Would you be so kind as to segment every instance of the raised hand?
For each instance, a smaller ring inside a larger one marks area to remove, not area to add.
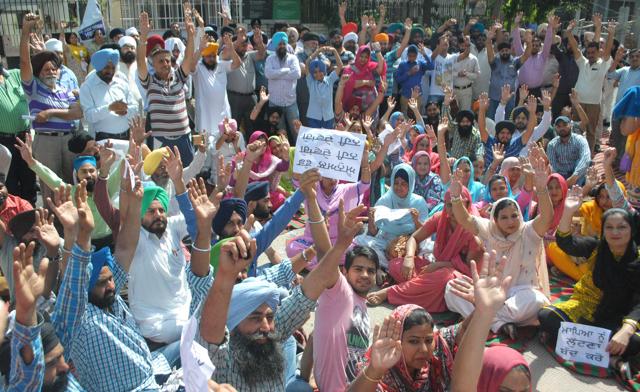
[[[413,22],[411,18],[406,18],[404,22],[404,25],[405,31],[410,31],[413,25]]]
[[[511,91],[511,86],[508,84],[504,84],[501,90],[501,103],[505,105],[510,101],[513,95]],[[482,93],[485,94],[487,93]]]
[[[318,170],[314,168],[306,171],[301,175],[300,184],[300,189],[304,194],[306,199],[312,199],[317,196],[316,191],[316,187],[321,178],[321,176]]]
[[[56,253],[60,244],[60,237],[53,224],[54,215],[50,215],[46,209],[41,208],[37,208],[35,212],[35,229],[36,237],[46,248],[49,254]]]
[[[32,13],[28,13],[23,17],[22,24],[22,30],[29,33],[33,31],[35,26],[37,25],[40,19],[41,18],[37,15]]]
[[[551,108],[552,102],[551,94],[550,91],[546,90],[542,90],[542,97],[541,102],[543,106],[545,111],[547,111]]]
[[[95,226],[92,212],[87,201],[88,199],[88,194],[86,188],[86,180],[82,180],[77,186],[75,194],[75,202],[77,210],[79,220],[78,221],[78,227],[79,231],[78,234],[83,233],[89,237]]]
[[[576,21],[575,20],[571,20],[568,25],[565,31],[567,32],[565,33],[571,33],[574,28],[575,30],[576,25]]]
[[[457,177],[457,175],[451,179],[451,183],[450,188],[451,197],[456,198],[460,197],[462,192],[462,185],[460,181]]]
[[[371,350],[371,362],[368,368],[375,372],[377,377],[380,378],[402,358],[401,332],[402,326],[401,322],[391,316],[387,316],[381,325],[374,326],[373,343]]]
[[[510,276],[503,278],[503,271],[507,261],[505,255],[497,263],[495,250],[490,253],[484,253],[480,272],[478,275],[476,262],[471,260],[471,271],[473,280],[474,292],[474,302],[476,310],[481,313],[489,312],[489,314],[495,314],[503,306],[506,299],[506,295],[512,279]]]
[[[183,167],[179,150],[175,145],[172,152],[171,148],[166,148],[169,153],[169,157],[163,159],[165,164],[166,170],[170,177],[172,181],[177,182],[182,180],[183,176]]]
[[[543,158],[537,155],[531,158],[530,164],[528,158],[525,165],[523,165],[523,170],[533,170],[532,174],[534,175],[534,184],[537,190],[540,191],[545,190],[547,186],[547,165]]]
[[[548,28],[552,28],[554,32],[557,29],[561,22],[560,17],[559,17],[552,13],[551,12],[548,16]]]
[[[14,293],[16,304],[16,320],[21,324],[27,326],[35,325],[37,322],[37,318],[35,310],[37,298],[43,294],[45,287],[45,279],[49,261],[46,257],[41,260],[38,271],[36,272],[33,265],[33,254],[35,247],[35,242],[31,242],[27,245],[21,244],[13,250],[13,271]]]
[[[363,119],[362,121],[362,125],[368,130],[370,130],[373,123],[373,119],[370,115],[366,115]]]
[[[449,129],[449,121],[447,117],[445,116],[443,116],[440,120],[440,122],[438,126],[438,135],[442,135],[441,134],[444,136]]]
[[[500,163],[505,159],[504,147],[505,146],[500,143],[495,143],[492,147],[492,152],[494,160],[495,161],[499,164]]]
[[[260,97],[260,101],[261,103],[265,103],[268,102],[269,98],[269,94],[268,94],[266,89],[265,86],[262,86],[259,93]]]
[[[139,30],[140,35],[140,39],[146,39],[151,29],[150,21],[147,12],[144,11],[140,13],[140,27],[139,25],[140,31]]]
[[[565,211],[573,213],[579,209],[582,203],[582,189],[580,186],[574,185],[569,191],[567,196],[565,200]]]
[[[231,176],[231,170],[232,166],[230,162],[226,165],[223,154],[218,156],[217,175],[217,179],[216,190],[224,193],[224,192],[229,184]]]
[[[475,303],[474,287],[473,280],[465,275],[461,276],[450,281],[451,291],[453,294],[471,303]],[[476,268],[474,265],[474,269]]]
[[[25,138],[24,142],[20,139],[16,137],[16,143],[14,146],[20,153],[21,158],[26,162],[28,166],[34,165],[35,161],[33,154],[33,148],[32,150],[33,139],[30,133],[27,132]]]
[[[336,245],[340,244],[347,247],[352,243],[353,239],[362,229],[365,218],[360,216],[366,207],[364,205],[360,205],[345,214],[344,207],[344,201],[340,200],[339,208],[338,231],[338,239]]]
[[[592,21],[594,25],[594,27],[598,27],[597,28],[601,27],[602,23],[602,15],[599,13],[594,13],[592,16]]]
[[[560,73],[555,73],[552,80],[552,84],[553,88],[557,90],[559,88],[559,84],[561,79],[561,77]]]
[[[148,137],[152,135],[151,131],[145,133],[146,127],[146,118],[142,116],[138,116],[131,119],[129,123],[130,127],[130,140],[132,140],[138,145],[142,145]]]
[[[479,105],[479,111],[484,113],[488,110],[489,106],[489,98],[487,92],[482,92],[484,93],[481,93],[478,99]]]
[[[387,105],[389,109],[393,109],[396,105],[396,101],[394,96],[389,96],[387,99]]]
[[[594,166],[590,166],[587,171],[586,180],[586,187],[591,188],[593,188],[597,186],[599,182],[598,173],[597,168]]]
[[[408,107],[413,111],[417,110],[418,108],[418,103],[416,98],[411,98],[408,102]]]
[[[49,196],[47,199],[47,203],[52,212],[53,212],[63,226],[65,232],[75,232],[79,218],[77,209],[71,198],[72,190],[72,185],[64,185],[54,190],[54,197],[53,201]]]
[[[524,12],[520,11],[515,15],[514,22],[516,26],[519,26],[521,23],[522,19],[524,15]]]
[[[114,150],[112,150],[114,144],[109,141],[99,146],[100,170],[101,176],[106,177],[109,173],[110,169],[117,158],[117,156]]]
[[[519,86],[519,96],[521,100],[524,100],[529,94],[529,90],[527,85],[525,84],[523,84]]]
[[[605,150],[604,154],[604,158],[603,165],[613,167],[613,165],[617,155],[617,151],[615,147],[610,147]]]
[[[218,276],[228,279],[235,282],[238,275],[249,267],[256,252],[256,240],[252,238],[246,230],[241,230],[237,236],[226,242],[221,247],[219,261],[219,267]]]
[[[608,22],[607,29],[608,34],[615,35],[616,27],[617,29],[617,24],[615,20],[611,20]]]
[[[444,92],[444,96],[443,105],[445,106],[449,106],[451,102],[451,101],[455,99],[455,97],[450,86],[444,86],[443,90]]]
[[[537,99],[535,96],[531,95],[527,98],[527,108],[529,112],[529,114],[535,116],[537,105]]]
[[[348,2],[344,1],[340,3],[339,6],[338,12],[340,17],[344,18],[346,14],[347,8],[347,3]]]
[[[248,160],[249,163],[253,163],[257,161],[262,155],[266,150],[267,144],[262,140],[257,140],[252,143],[248,145],[246,151],[245,156],[245,160]]]
[[[206,228],[210,228],[213,220],[218,210],[222,196],[222,192],[211,196],[210,198],[207,194],[205,183],[203,179],[199,178],[198,180],[192,179],[188,188],[189,198],[193,207],[197,222],[200,227]]]

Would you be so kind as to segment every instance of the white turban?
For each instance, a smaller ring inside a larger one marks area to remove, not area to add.
[[[51,38],[45,42],[45,46],[46,50],[56,52],[63,52],[63,44],[60,40],[53,38]]]
[[[343,39],[343,44],[345,44],[347,42],[352,41],[357,43],[358,41],[358,36],[356,33],[352,32],[346,34]]]
[[[119,39],[118,44],[121,48],[126,45],[132,46],[133,48],[137,48],[137,44],[136,40],[133,37],[126,35],[124,36],[123,36]]]
[[[125,35],[128,36],[139,35],[139,33],[136,27],[131,27],[127,29],[126,28]]]

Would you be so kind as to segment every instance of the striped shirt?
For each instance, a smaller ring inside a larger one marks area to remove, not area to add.
[[[257,385],[249,386],[240,374],[239,367],[233,354],[233,349],[230,345],[229,336],[229,331],[225,329],[225,336],[223,342],[219,345],[207,343],[198,333],[196,340],[208,350],[210,359],[216,368],[213,378],[219,383],[227,383],[234,386],[239,391],[268,392],[285,390],[285,377],[284,372],[265,379]],[[275,312],[275,331],[281,344],[287,340],[298,328],[304,324],[310,313],[314,309],[316,302],[306,297],[298,285],[293,291],[291,295],[283,300]],[[200,319],[200,313],[195,316]]]
[[[141,85],[146,91],[146,103],[154,135],[160,137],[184,135],[190,133],[189,124],[184,87],[187,82],[188,75],[184,74],[181,66],[176,69],[171,71],[168,82],[158,78],[157,74],[148,74],[145,80],[141,80]]]
[[[584,136],[572,132],[567,142],[563,143],[558,135],[550,141],[547,148],[547,154],[553,170],[566,178],[575,175],[579,178],[583,177],[586,173],[591,161],[591,155],[587,140]]]
[[[22,86],[25,93],[29,100],[29,109],[32,116],[36,116],[39,112],[50,109],[67,109],[78,101],[72,91],[65,88],[57,84],[55,90],[53,90],[47,86],[38,79],[34,77],[31,81],[26,82],[22,80]],[[35,131],[40,133],[63,132],[67,133],[75,129],[75,122],[66,120],[56,117],[50,117],[47,121],[43,123],[32,122],[32,126]]]
[[[4,82],[0,84],[0,133],[5,134],[15,134],[23,131],[29,128],[29,120],[21,118],[24,115],[29,115],[29,110],[26,97],[21,86],[20,71],[16,70],[3,71]]]
[[[294,55],[288,53],[282,62],[276,54],[272,54],[266,59],[265,70],[265,74],[268,80],[269,100],[271,106],[287,107],[296,103],[297,94],[296,93],[297,80],[301,77],[301,70],[298,58]]]

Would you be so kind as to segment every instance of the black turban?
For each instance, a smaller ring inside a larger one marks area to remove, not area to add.
[[[221,201],[219,208],[212,223],[212,229],[219,237],[223,238],[223,231],[226,224],[229,220],[234,212],[238,213],[241,217],[244,224],[246,220],[247,214],[247,203],[243,199],[235,198],[229,198]]]

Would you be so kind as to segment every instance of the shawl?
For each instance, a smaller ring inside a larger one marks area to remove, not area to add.
[[[440,159],[439,154],[433,152],[431,143],[426,134],[423,133],[417,136],[413,144],[412,150],[408,151],[404,156],[404,161],[407,163],[411,163],[415,168],[414,158],[418,152],[418,146],[422,140],[426,140],[430,143],[426,150],[423,151],[429,156],[430,162],[430,168],[431,172],[438,173],[440,168]]]
[[[458,223],[453,231],[450,224],[450,218],[445,207],[439,214],[435,240],[434,255],[437,261],[450,261],[455,269],[463,273],[468,276],[471,276],[470,266],[465,263],[461,256],[461,253],[475,244],[475,236],[470,232],[466,230]],[[478,212],[471,202],[471,195],[464,186],[462,189],[461,198],[466,206],[468,212],[474,216],[478,216]],[[451,195],[449,190],[445,194],[445,204],[451,202]]]
[[[342,75],[348,75],[350,76],[345,85],[343,96],[346,101],[346,106],[347,110],[351,108],[355,102],[352,96],[355,89],[355,85],[357,81],[366,80],[375,80],[374,72],[379,64],[371,60],[371,49],[365,45],[361,45],[358,49],[353,63],[345,68]],[[359,64],[359,56],[366,51],[370,52],[368,61],[364,64]],[[385,75],[386,69],[384,69],[382,75]],[[369,89],[374,89],[374,87],[365,87]]]
[[[440,177],[436,173],[429,172],[422,179],[416,174],[416,182],[414,192],[415,193],[425,198],[429,207],[432,208],[441,202],[443,188]],[[415,171],[418,159],[424,156],[428,158],[430,162],[433,162],[429,154],[425,151],[418,151],[413,157],[411,163]],[[432,166],[431,163],[428,165]]]
[[[461,162],[466,162],[470,167],[470,177],[468,183],[462,185],[465,185],[469,191],[472,197],[472,202],[476,202],[480,201],[483,195],[484,190],[485,186],[480,182],[474,180],[474,168],[472,163],[468,157],[461,157],[455,161],[452,171],[452,175],[454,174],[457,168]]]
[[[507,346],[501,345],[494,346],[485,348],[483,359],[481,375],[478,381],[477,392],[499,392],[501,384],[512,369],[519,366],[523,366],[529,369],[529,365],[521,353]]]
[[[434,331],[434,349],[432,357],[424,367],[420,369],[416,378],[412,377],[403,356],[392,368],[387,371],[382,379],[378,384],[377,390],[387,392],[443,392],[447,390],[450,382],[453,364],[453,353],[447,342],[438,331]],[[409,304],[400,306],[393,311],[392,316],[397,320],[401,320],[404,330],[404,323],[407,317],[415,310],[424,309],[417,305]],[[369,363],[371,355],[371,347],[365,355],[365,363]]]
[[[547,297],[550,296],[548,275],[543,240],[533,229],[533,221],[525,222],[518,203],[508,198],[497,200],[495,206],[505,200],[511,200],[517,209],[520,225],[517,231],[505,237],[497,226],[496,208],[492,208],[490,220],[478,217],[473,217],[478,229],[478,236],[485,241],[486,249],[492,249],[496,251],[498,260],[505,255],[507,259],[503,275],[512,277],[512,285],[531,284],[542,291]],[[520,274],[535,274],[531,282],[525,282],[526,276]]]

